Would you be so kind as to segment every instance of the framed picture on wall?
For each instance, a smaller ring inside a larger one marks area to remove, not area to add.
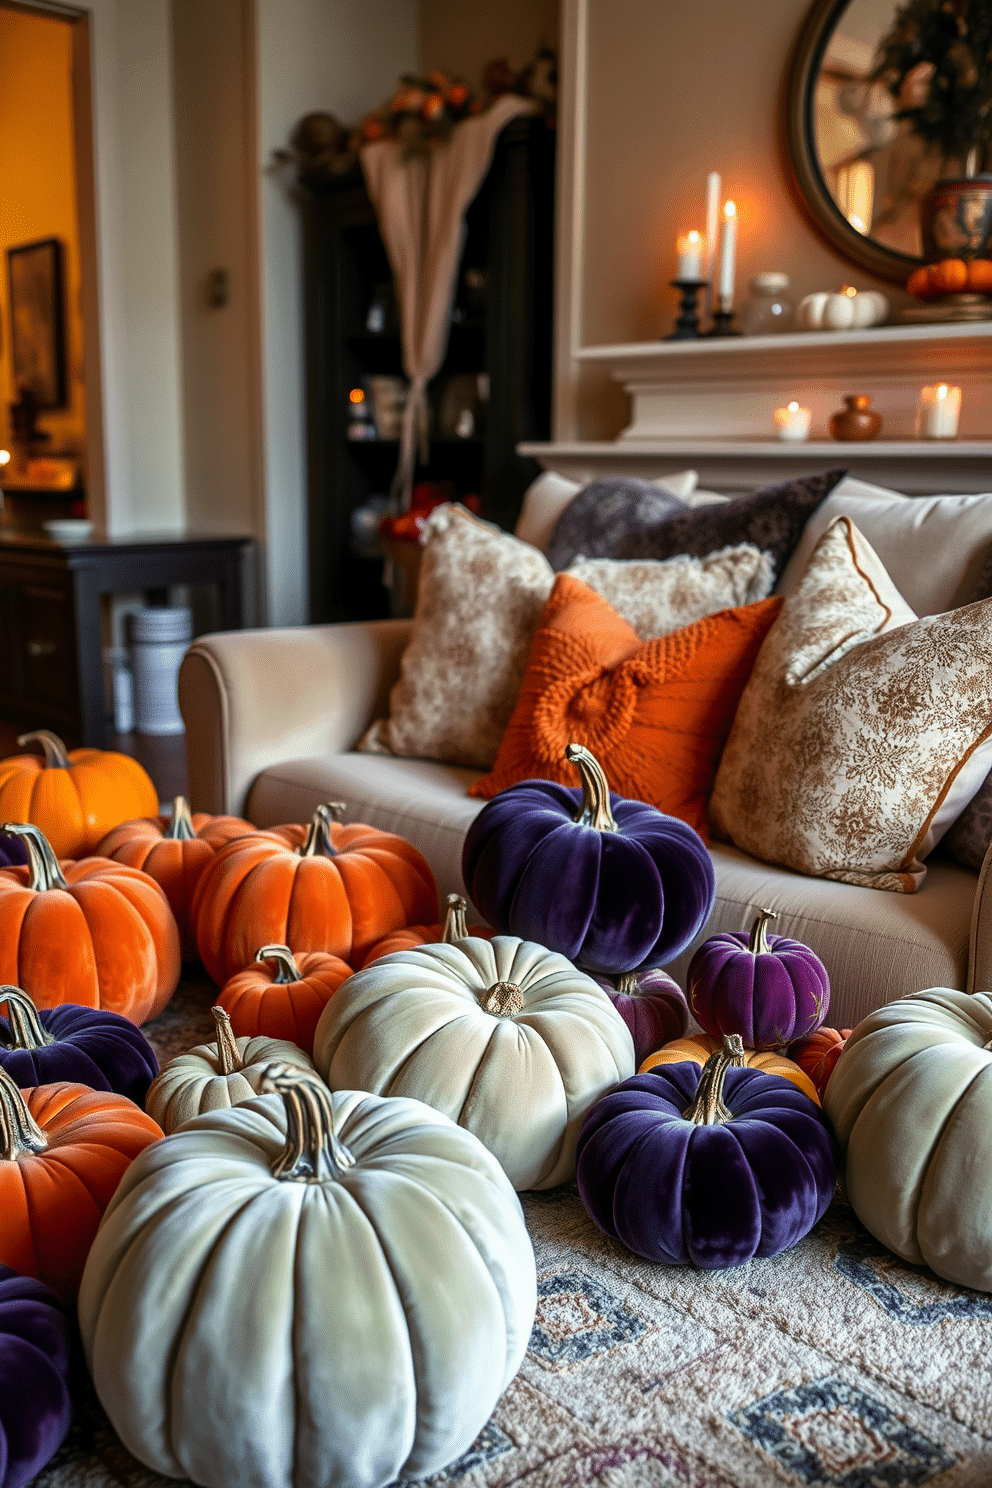
[[[7,249],[10,302],[10,339],[14,388],[31,392],[40,408],[63,408],[67,403],[63,277],[63,247],[58,239],[50,238]]]

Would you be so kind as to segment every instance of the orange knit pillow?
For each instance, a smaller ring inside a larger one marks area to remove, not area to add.
[[[565,761],[565,748],[570,741],[583,744],[599,758],[614,791],[683,818],[708,839],[706,807],[721,752],[758,651],[783,602],[778,597],[718,612],[671,634],[644,643],[604,599],[576,578],[564,573],[557,578],[535,636],[513,715],[502,739],[492,771],[471,788],[470,795],[489,797],[526,778],[543,778],[574,785],[574,768]]]

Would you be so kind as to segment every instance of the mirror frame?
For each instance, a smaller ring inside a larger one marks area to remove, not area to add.
[[[815,0],[797,40],[789,70],[786,100],[786,126],[791,161],[799,192],[815,224],[830,243],[848,259],[877,276],[904,285],[909,276],[925,260],[883,246],[857,231],[840,212],[824,180],[816,153],[813,129],[813,89],[830,37],[851,0]]]

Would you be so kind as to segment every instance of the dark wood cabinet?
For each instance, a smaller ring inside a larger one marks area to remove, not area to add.
[[[539,468],[515,452],[520,440],[549,438],[551,409],[555,135],[542,119],[513,120],[499,135],[489,171],[466,215],[465,238],[453,303],[453,320],[446,362],[429,387],[432,421],[429,463],[418,468],[416,481],[450,481],[455,496],[479,495],[485,517],[509,529],[516,521],[523,492]],[[310,619],[314,621],[372,618],[388,613],[381,561],[357,555],[351,540],[351,514],[372,496],[387,494],[399,454],[396,439],[349,440],[349,392],[377,374],[402,375],[401,347],[395,322],[379,331],[368,330],[368,308],[392,276],[373,210],[359,174],[331,186],[298,188],[303,228],[306,339]],[[461,438],[439,429],[439,418],[453,377],[481,375],[488,393],[472,436]]]

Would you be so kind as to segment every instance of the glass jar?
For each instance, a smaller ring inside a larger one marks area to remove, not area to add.
[[[743,335],[765,335],[781,332],[790,326],[793,306],[787,295],[790,280],[785,273],[768,271],[755,276],[750,280],[749,293],[742,311],[740,326]]]

